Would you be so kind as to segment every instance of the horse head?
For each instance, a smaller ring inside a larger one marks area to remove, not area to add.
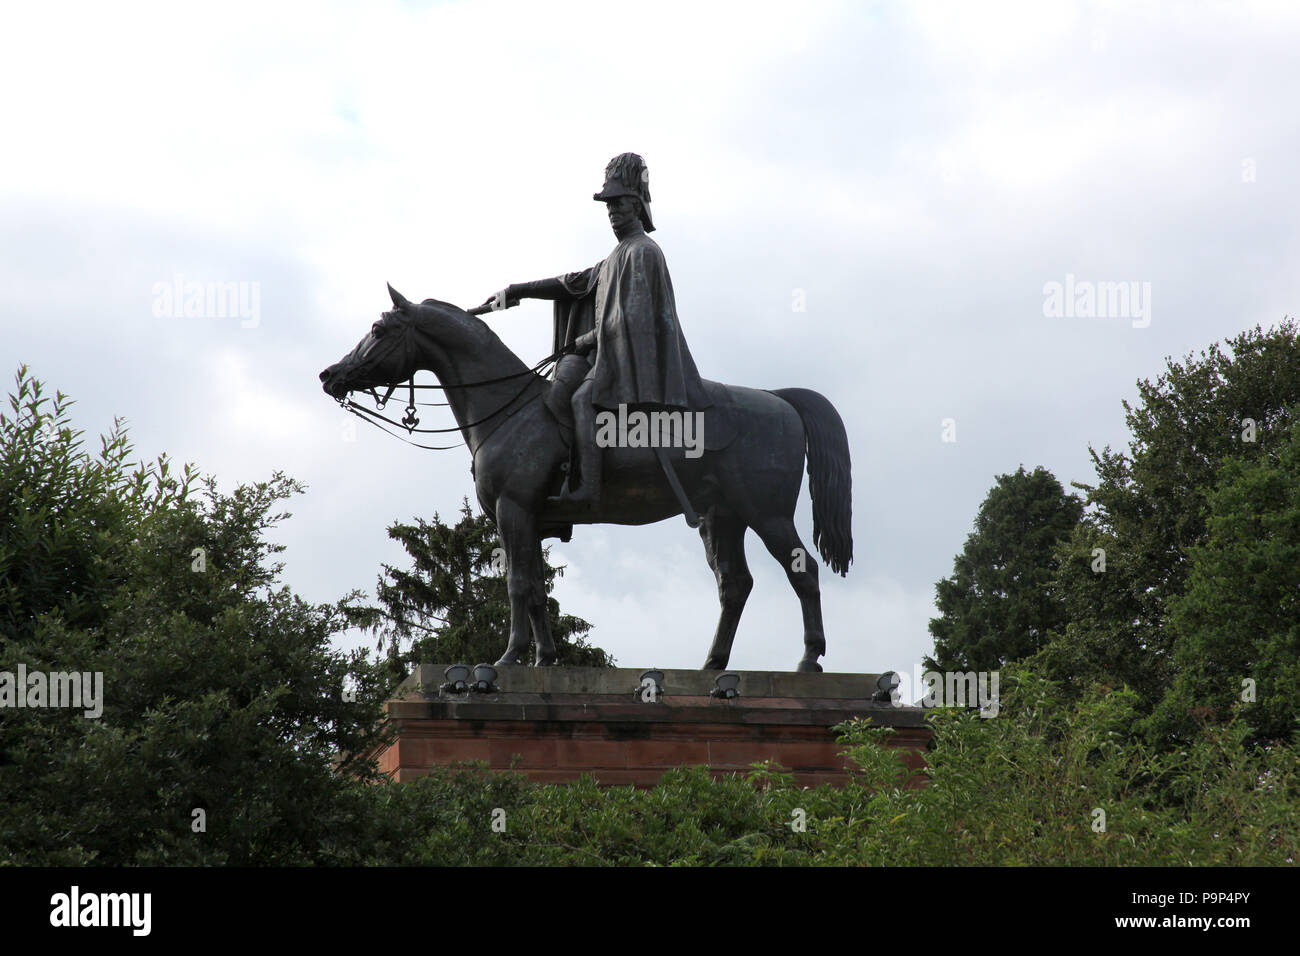
[[[319,374],[324,392],[339,400],[352,391],[388,386],[408,380],[420,369],[430,368],[441,378],[450,357],[481,352],[492,334],[482,322],[452,304],[430,299],[418,304],[411,302],[389,284],[393,309],[382,314],[354,349]]]
[[[351,391],[386,386],[407,380],[417,371],[412,326],[415,319],[414,306],[390,285],[389,290],[394,308],[382,314],[356,346],[344,357],[321,372],[319,376],[324,392],[337,399],[342,399]]]

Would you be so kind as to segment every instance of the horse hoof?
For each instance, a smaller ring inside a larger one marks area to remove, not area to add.
[[[558,666],[558,656],[550,656],[544,658],[540,657],[536,659],[535,666]]]
[[[822,672],[823,668],[814,660],[801,660],[797,667],[797,672]]]

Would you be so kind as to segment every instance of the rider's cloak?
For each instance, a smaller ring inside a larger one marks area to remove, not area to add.
[[[647,235],[640,233],[623,239],[607,258],[590,269],[559,277],[571,300],[556,303],[555,335],[557,351],[594,327],[597,347],[594,367],[587,377],[593,381],[592,403],[597,407],[615,410],[620,405],[649,405],[696,409],[707,408],[711,405],[683,335],[677,313],[671,280],[661,248]]]

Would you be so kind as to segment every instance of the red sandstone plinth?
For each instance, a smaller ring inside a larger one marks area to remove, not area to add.
[[[652,787],[669,767],[703,765],[716,775],[747,772],[754,763],[770,760],[793,772],[797,786],[844,785],[850,765],[830,728],[854,717],[870,717],[874,725],[895,729],[889,745],[907,750],[906,761],[917,772],[924,766],[923,755],[931,735],[921,709],[871,701],[877,675],[740,672],[739,697],[727,700],[709,696],[716,672],[665,670],[662,696],[650,703],[640,691],[641,669],[501,667],[495,693],[458,695],[440,692],[444,667],[424,665],[405,682],[386,708],[396,739],[379,754],[380,768],[401,782],[416,779],[435,766],[467,761],[483,761],[491,771],[514,769],[541,783],[569,782],[591,773],[600,784]]]

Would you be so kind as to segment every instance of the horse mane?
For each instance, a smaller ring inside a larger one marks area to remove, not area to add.
[[[455,304],[432,298],[425,298],[419,305],[445,309],[458,314],[458,320],[468,320],[477,331],[484,336],[487,341],[497,346],[523,368],[527,368],[528,364],[510,349],[490,325],[479,317],[472,314]]]

